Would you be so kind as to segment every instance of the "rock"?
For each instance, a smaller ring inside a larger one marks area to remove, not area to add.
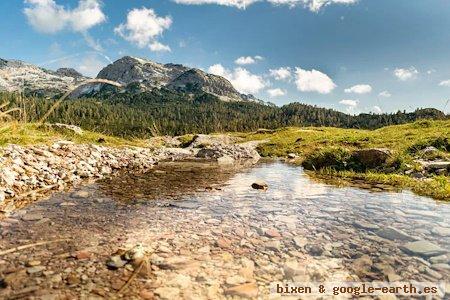
[[[437,256],[434,256],[429,258],[429,261],[433,264],[443,263],[447,263],[450,262],[450,258],[446,255],[441,255]]]
[[[30,260],[32,261],[28,261],[26,264],[27,267],[33,267],[38,266],[42,263],[38,260]]]
[[[232,244],[231,245],[231,241],[225,238],[220,238],[216,241],[216,245],[221,248],[230,248]]]
[[[42,219],[43,217],[43,215],[39,213],[28,213],[23,216],[22,215],[22,220],[27,221],[37,221]]]
[[[446,237],[450,236],[450,228],[446,227],[436,227],[432,229],[432,233],[433,233],[440,236],[445,237]]]
[[[246,282],[246,279],[243,277],[238,275],[234,275],[234,276],[227,277],[225,281],[226,283],[227,284],[233,286],[233,285],[237,285],[242,284]]]
[[[323,254],[324,250],[321,245],[315,244],[309,244],[305,245],[305,248],[308,253],[313,256],[321,256]]]
[[[269,229],[265,231],[265,235],[270,238],[276,238],[281,237],[280,232],[279,234],[278,230],[274,229]]]
[[[75,192],[70,195],[72,198],[76,198],[81,199],[89,198],[90,194],[88,191],[78,191],[76,192]]]
[[[0,204],[5,201],[6,197],[6,193],[4,191],[0,190]]]
[[[167,300],[180,299],[180,291],[178,288],[170,287],[159,287],[153,292],[157,295],[162,299]]]
[[[306,238],[299,236],[295,237],[294,236],[293,240],[296,247],[301,249],[301,248],[305,247],[308,242],[308,240]]]
[[[217,163],[221,166],[225,166],[232,165],[235,163],[235,160],[231,157],[227,155],[223,155],[225,156],[220,157],[217,159]]]
[[[281,246],[281,242],[277,240],[272,240],[274,241],[269,241],[264,244],[264,247],[269,250],[276,251],[280,251]]]
[[[288,156],[289,159],[296,159],[298,156],[294,153],[289,153]]]
[[[228,296],[233,296],[245,298],[256,298],[258,295],[258,287],[256,283],[248,283],[229,288],[224,291],[224,294]]]
[[[206,148],[198,151],[198,154],[197,152],[196,157],[206,159],[217,159],[223,156],[223,153],[222,153],[218,150]]]
[[[375,224],[370,223],[363,221],[354,221],[353,225],[358,228],[364,229],[369,231],[373,231],[379,229],[379,226]]]
[[[419,163],[424,169],[429,170],[448,169],[450,168],[450,161],[432,161],[416,160],[415,162]]]
[[[449,251],[443,249],[437,245],[430,242],[423,240],[419,240],[421,241],[417,241],[409,243],[408,243],[400,247],[402,250],[408,253],[415,255],[426,257],[439,256],[437,255],[445,254]]]
[[[300,265],[297,260],[290,260],[285,263],[283,267],[284,277],[285,279],[290,280],[294,279],[295,276],[301,275],[305,275],[306,273],[306,269],[305,267]]]
[[[383,238],[391,240],[395,240],[410,241],[414,240],[412,237],[402,231],[397,229],[393,227],[386,227],[388,228],[381,229],[377,231],[376,232],[377,235]]]
[[[121,256],[117,255],[113,255],[115,256],[111,256],[106,263],[107,267],[114,270],[117,269],[124,267],[124,266],[129,262],[121,258]]]
[[[355,151],[352,155],[353,159],[355,160],[363,166],[367,168],[373,168],[381,166],[386,163],[386,162],[392,153],[389,149],[381,148],[371,148],[369,149],[364,149]]]
[[[439,151],[438,149],[432,146],[429,146],[425,148],[420,151],[423,155],[428,155],[438,153]]]
[[[75,252],[73,256],[77,259],[80,260],[86,260],[91,258],[91,253],[89,251],[85,250],[83,250]]]
[[[356,274],[361,277],[365,277],[363,276],[369,271],[373,264],[372,260],[371,259],[368,255],[363,255],[363,256],[357,259],[352,263],[352,267]]]
[[[254,182],[251,187],[254,189],[263,190],[267,190],[268,188],[268,184],[266,182],[258,180],[259,181]]]
[[[44,266],[35,266],[33,267],[27,268],[27,273],[31,275],[32,274],[40,273],[46,269],[46,267]]]

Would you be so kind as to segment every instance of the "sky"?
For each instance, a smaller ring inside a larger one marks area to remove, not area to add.
[[[450,112],[450,1],[446,0],[126,0],[8,0],[0,2],[0,58],[21,60],[54,70],[61,67],[72,67],[84,74],[93,77],[106,65],[126,55],[140,57],[163,63],[179,63],[226,77],[240,92],[253,94],[259,98],[280,105],[292,102],[299,102],[336,109],[350,114],[393,112],[400,110],[412,111],[417,108],[432,107]]]

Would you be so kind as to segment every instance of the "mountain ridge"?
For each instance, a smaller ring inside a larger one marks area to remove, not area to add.
[[[165,88],[179,92],[188,93],[205,92],[213,95],[224,101],[247,101],[265,104],[265,102],[251,95],[242,94],[236,90],[229,80],[223,77],[207,73],[199,69],[173,63],[162,64],[147,59],[129,56],[124,56],[103,68],[98,74],[96,78],[111,80],[124,85],[126,91],[141,92],[157,89]],[[89,78],[71,68],[61,68],[55,71],[50,70],[19,60],[8,60],[0,58],[0,91],[14,92],[21,91],[30,94],[52,98],[73,89]],[[77,98],[85,96],[94,96],[106,88],[104,84],[90,83],[75,90],[71,98]]]

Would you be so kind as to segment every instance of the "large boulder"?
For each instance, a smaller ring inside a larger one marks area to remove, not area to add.
[[[392,154],[391,150],[384,148],[370,148],[368,149],[364,149],[355,151],[352,155],[352,159],[357,163],[361,165],[366,168],[375,168],[381,166],[386,163],[389,158]]]

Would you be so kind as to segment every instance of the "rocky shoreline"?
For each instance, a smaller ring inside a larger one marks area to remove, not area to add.
[[[135,172],[143,172],[150,169],[160,161],[169,160],[175,161],[188,159],[201,160],[212,160],[221,165],[233,165],[238,161],[244,160],[254,162],[259,161],[259,155],[255,149],[256,143],[237,144],[209,139],[205,136],[197,136],[191,144],[185,148],[166,147],[152,148],[128,147],[120,148],[108,147],[91,144],[78,144],[68,141],[58,141],[51,145],[29,146],[9,145],[0,149],[0,211],[8,213],[15,209],[15,202],[24,198],[35,199],[38,193],[53,190],[62,190],[68,187],[76,185],[87,179],[96,180],[114,173],[119,170],[129,170]],[[204,141],[208,141],[208,146],[205,145]]]

